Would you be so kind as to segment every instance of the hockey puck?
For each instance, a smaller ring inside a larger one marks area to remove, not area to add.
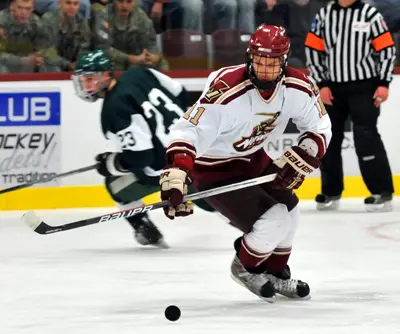
[[[181,313],[180,309],[177,306],[173,305],[169,305],[165,310],[165,317],[170,321],[176,321],[180,318],[181,314]]]

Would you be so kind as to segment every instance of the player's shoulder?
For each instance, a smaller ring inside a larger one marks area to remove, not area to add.
[[[128,127],[133,121],[133,115],[138,114],[142,114],[142,110],[143,109],[139,108],[138,101],[135,100],[133,96],[123,89],[117,84],[111,91],[107,93],[103,101],[101,112],[101,122],[104,134],[108,131],[114,134],[123,129]]]
[[[139,87],[136,83],[136,81],[132,81],[130,77],[125,77],[126,73],[125,73],[116,80],[115,85],[108,91],[107,91],[103,100],[102,110],[102,114],[106,115],[111,118],[125,118],[129,116],[127,115],[138,113],[139,108],[138,107],[141,103],[144,96],[138,87]]]
[[[206,88],[206,91],[200,100],[200,103],[226,105],[244,94],[255,87],[248,78],[245,64],[235,66],[225,67],[213,73],[209,76],[209,82]]]
[[[305,93],[311,97],[317,93],[316,88],[308,77],[301,71],[297,69],[291,67],[287,67],[285,74],[282,80],[283,86],[290,90],[294,90],[301,91]]]
[[[132,81],[140,81],[145,76],[152,76],[151,72],[147,68],[141,67],[131,67],[125,71],[119,76],[118,81],[122,82],[127,80]]]
[[[358,4],[359,8],[365,10],[370,13],[374,13],[379,11],[378,10],[373,4],[366,2],[362,2]]]
[[[371,23],[375,22],[376,20],[383,19],[382,15],[376,7],[368,3],[362,3],[363,6],[362,9],[366,14],[366,20]]]

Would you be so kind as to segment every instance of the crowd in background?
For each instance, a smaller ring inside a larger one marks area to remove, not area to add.
[[[291,39],[292,48],[289,60],[289,65],[301,68],[305,68],[304,40],[315,15],[319,8],[327,3],[327,0],[20,0],[0,1],[0,73],[33,72],[50,72],[73,71],[80,52],[99,48],[107,51],[112,59],[115,70],[125,70],[132,66],[147,66],[162,70],[187,69],[212,69],[244,62],[244,56],[248,39],[257,26],[262,23],[282,25],[286,28]],[[400,41],[400,0],[367,0],[382,13],[398,45]]]

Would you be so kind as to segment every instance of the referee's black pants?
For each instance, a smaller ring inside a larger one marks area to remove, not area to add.
[[[377,122],[380,111],[374,104],[373,96],[377,86],[374,80],[367,80],[358,82],[334,84],[330,87],[334,98],[332,106],[326,105],[327,111],[330,117],[332,125],[332,139],[321,164],[322,193],[329,196],[340,196],[344,188],[343,175],[343,167],[341,153],[346,120],[349,116],[353,124],[353,131],[356,154],[357,154],[362,177],[368,189],[372,194],[393,193],[394,191],[391,171],[385,148],[377,129]]]

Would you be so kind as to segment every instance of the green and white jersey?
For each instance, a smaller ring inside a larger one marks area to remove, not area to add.
[[[143,173],[147,176],[159,176],[165,164],[165,151],[170,141],[170,127],[184,114],[186,107],[186,92],[180,83],[153,69],[141,68],[131,68],[119,77],[115,86],[106,93],[102,109],[101,118],[102,130],[107,139],[113,140],[122,153],[120,160],[121,166],[135,173]]]

